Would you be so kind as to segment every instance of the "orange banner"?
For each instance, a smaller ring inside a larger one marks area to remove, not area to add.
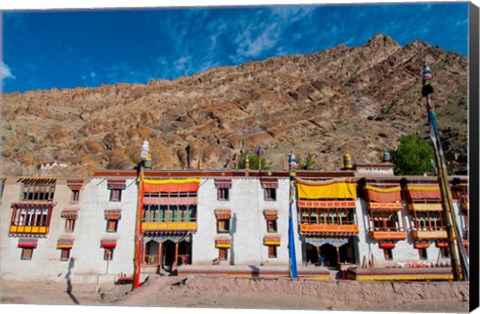
[[[197,192],[200,184],[200,179],[189,179],[185,180],[144,180],[144,192]]]

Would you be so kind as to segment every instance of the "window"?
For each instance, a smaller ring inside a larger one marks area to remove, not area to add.
[[[444,258],[449,258],[450,256],[448,247],[443,247],[441,248],[440,249],[441,257]]]
[[[219,248],[219,260],[227,260],[228,258],[228,249],[226,248]]]
[[[71,201],[73,202],[77,202],[79,201],[80,191],[81,190],[72,190],[71,197]]]
[[[277,258],[277,246],[273,245],[269,245],[268,248],[268,257],[271,258]]]
[[[107,219],[107,228],[106,232],[117,232],[118,224],[118,219]]]
[[[48,228],[50,223],[51,215],[53,208],[53,204],[32,204],[14,203],[11,222],[10,233],[33,233],[44,234],[48,233]],[[34,228],[29,228],[28,231],[25,227],[36,227]]]
[[[397,212],[377,212],[375,213],[370,213],[372,222],[373,220],[374,231],[398,231],[400,228],[396,226],[399,226],[399,222]]]
[[[217,190],[217,200],[222,201],[228,201],[229,199],[229,189],[231,188],[232,184],[232,179],[230,178],[215,178],[214,180],[215,186]]]
[[[309,207],[305,208],[300,208],[300,214],[301,224],[315,224],[338,225],[351,225],[355,224],[354,208],[322,208]]]
[[[265,188],[264,191],[265,201],[275,201],[276,199],[276,189],[274,188]]]
[[[30,183],[24,183],[23,188],[22,195],[21,197],[23,201],[31,200],[52,201],[54,197],[55,183],[46,184],[39,182],[34,182]]]
[[[110,196],[110,201],[113,202],[120,202],[121,200],[122,190],[120,189],[111,189]]]
[[[277,221],[275,220],[267,220],[267,232],[271,233],[273,232],[277,232]]]
[[[71,218],[67,218],[65,221],[65,231],[68,232],[73,232],[74,230],[75,225],[75,221],[76,219]]]
[[[384,249],[384,256],[385,260],[393,260],[393,250],[391,249]]]
[[[113,260],[113,256],[114,248],[105,248],[104,255],[104,260],[109,261]]]
[[[421,260],[425,260],[428,259],[427,252],[426,248],[420,248],[418,249],[419,253],[419,257]]]
[[[217,200],[222,201],[228,201],[229,199],[229,189],[227,188],[221,188],[217,189]]]
[[[107,187],[110,191],[110,201],[113,202],[119,202],[121,201],[122,191],[126,189],[126,180],[122,179],[109,179],[107,182]]]
[[[0,199],[2,199],[3,195],[3,193],[5,185],[6,178],[1,178],[0,181]]]
[[[218,219],[217,222],[217,233],[228,233],[230,230],[230,220],[228,219]]]
[[[67,261],[69,259],[70,255],[70,250],[72,249],[66,248],[62,249],[61,248],[61,253],[60,260],[63,261]]]
[[[24,260],[31,260],[32,258],[33,252],[33,248],[22,248],[21,259]]]

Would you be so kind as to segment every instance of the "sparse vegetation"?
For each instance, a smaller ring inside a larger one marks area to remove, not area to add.
[[[238,162],[238,168],[241,169],[246,169],[246,158],[248,158],[249,164],[249,169],[251,170],[255,170],[259,169],[259,160],[257,155],[255,154],[249,154],[241,153]],[[265,158],[261,157],[260,160],[260,170],[270,170],[270,166],[267,162]]]

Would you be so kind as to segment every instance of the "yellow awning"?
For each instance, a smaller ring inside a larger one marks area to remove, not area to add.
[[[353,181],[344,179],[342,180],[332,179],[334,180],[320,181],[309,181],[305,180],[297,179],[297,185],[298,197],[301,199],[356,199],[356,183]]]

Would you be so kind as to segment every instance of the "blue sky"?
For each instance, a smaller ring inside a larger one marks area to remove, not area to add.
[[[375,34],[381,33],[389,35],[402,45],[417,39],[425,41],[449,51],[455,51],[466,56],[468,48],[468,2],[455,3],[306,5],[281,6],[180,8],[138,9],[31,11],[4,11],[2,16],[3,24],[3,59],[1,65],[1,77],[4,92],[57,88],[70,88],[123,82],[132,83],[145,83],[152,79],[172,79],[204,71],[212,67],[235,65],[276,56],[294,54],[305,54],[330,48],[342,43],[350,47],[362,45]]]

